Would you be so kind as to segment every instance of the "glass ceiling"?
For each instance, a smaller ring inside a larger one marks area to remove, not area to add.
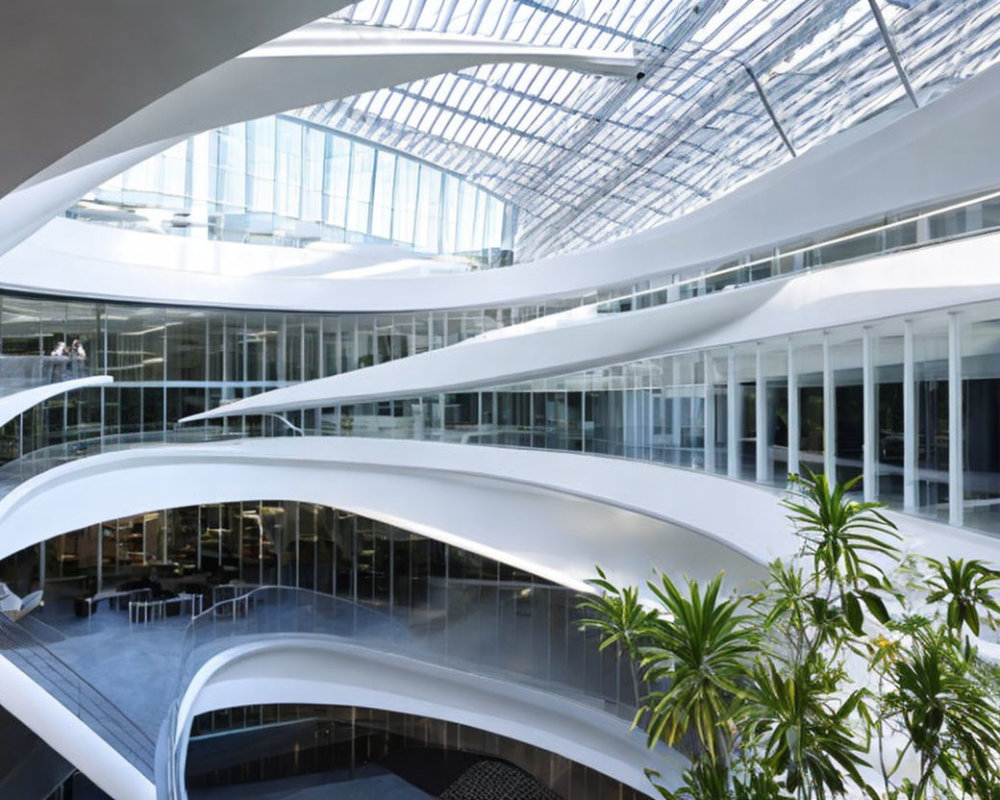
[[[635,52],[643,80],[588,75],[528,64],[482,66],[300,110],[300,116],[411,153],[460,173],[516,204],[519,215],[515,249],[519,262],[610,240],[680,215],[843,130],[894,105],[901,111],[929,102],[1000,59],[1000,2],[993,0],[457,0],[364,0],[334,16],[352,23],[475,35],[540,45]]]

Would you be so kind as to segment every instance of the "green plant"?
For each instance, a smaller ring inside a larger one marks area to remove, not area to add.
[[[757,635],[750,625],[750,615],[740,613],[745,598],[721,599],[722,575],[717,575],[703,590],[696,581],[688,581],[686,594],[682,593],[666,574],[661,574],[659,584],[650,582],[649,587],[659,601],[664,611],[650,631],[653,643],[642,648],[642,663],[646,679],[652,683],[669,681],[669,688],[652,690],[646,705],[646,728],[650,744],[661,739],[672,746],[688,729],[693,729],[709,762],[727,765],[735,732],[730,724],[746,686],[752,657],[756,654]]]
[[[880,592],[892,590],[884,565],[899,563],[900,552],[893,542],[901,540],[894,524],[879,511],[880,503],[853,501],[847,495],[860,482],[860,476],[842,484],[830,486],[826,476],[808,471],[803,476],[791,475],[790,482],[798,489],[799,497],[783,501],[802,541],[802,554],[812,561],[816,578],[826,582],[826,599],[837,596],[846,621],[855,635],[862,633],[864,617],[863,607],[880,622],[885,623],[889,616]]]
[[[980,610],[985,610],[988,623],[993,623],[992,614],[1000,612],[1000,606],[990,593],[1000,587],[1000,573],[988,567],[980,560],[956,560],[949,557],[946,565],[934,559],[926,559],[936,573],[927,584],[932,590],[926,599],[931,603],[947,601],[947,625],[957,633],[966,625],[975,637],[980,634]]]
[[[599,577],[586,582],[599,590],[601,594],[585,595],[578,605],[592,615],[579,621],[582,626],[597,629],[601,635],[600,651],[614,645],[619,659],[627,654],[636,702],[642,701],[637,670],[641,646],[649,640],[657,617],[656,610],[646,608],[640,603],[637,586],[618,588],[608,580],[605,572],[598,565],[596,569]]]
[[[846,792],[847,780],[860,787],[866,785],[858,769],[868,765],[863,756],[868,749],[864,738],[859,739],[850,724],[851,717],[863,701],[865,689],[855,690],[842,700],[836,696],[846,676],[837,668],[831,668],[821,657],[815,656],[803,663],[795,664],[789,672],[782,672],[774,661],[762,660],[755,665],[752,687],[747,696],[747,735],[758,739],[771,774],[779,778],[785,788],[801,797],[836,795]]]
[[[956,640],[948,628],[927,626],[913,630],[910,643],[893,658],[886,659],[889,690],[883,698],[884,712],[900,721],[908,739],[907,746],[919,756],[920,777],[908,785],[906,797],[925,798],[937,772],[953,785],[967,791],[977,786],[992,786],[995,782],[997,759],[1000,755],[1000,710],[984,688],[983,676],[977,667],[974,650]]]
[[[692,733],[697,742],[679,790],[657,787],[666,800],[821,800],[857,789],[872,800],[1000,800],[996,776],[1000,771],[1000,668],[986,666],[963,631],[977,634],[984,620],[991,625],[1000,608],[993,596],[1000,574],[978,560],[925,561],[933,568],[927,609],[910,610],[908,598],[919,593],[914,564],[926,563],[899,555],[899,535],[876,503],[860,503],[849,497],[858,480],[830,486],[824,475],[791,476],[798,495],[784,502],[802,543],[793,559],[772,561],[761,590],[752,596],[724,596],[721,574],[703,586],[694,580],[678,585],[664,575],[646,585],[659,605],[655,610],[641,605],[638,588],[617,589],[600,569],[592,585],[602,593],[581,602],[593,615],[586,622],[602,630],[602,648],[612,646],[638,664],[651,688],[634,719],[645,727],[649,744],[675,744]],[[866,755],[874,740],[883,781],[880,793],[865,781]],[[917,762],[917,778],[899,777],[906,759]],[[871,679],[861,686],[850,679],[848,666]],[[902,609],[893,619],[888,612],[889,600]]]

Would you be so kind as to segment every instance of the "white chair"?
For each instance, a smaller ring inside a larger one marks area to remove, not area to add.
[[[0,582],[0,612],[13,621],[17,621],[42,604],[43,590],[37,590],[22,598],[9,589],[5,583]]]

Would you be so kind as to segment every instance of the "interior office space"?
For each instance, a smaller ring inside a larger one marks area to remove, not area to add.
[[[46,3],[0,11],[0,61],[16,79],[0,90],[0,308],[0,703],[6,755],[0,762],[0,795],[25,798],[291,796],[481,797],[486,784],[506,797],[627,798],[654,796],[647,767],[676,787],[687,758],[630,730],[638,692],[625,669],[580,622],[579,596],[598,563],[618,582],[642,584],[654,570],[751,586],[794,539],[778,504],[792,472],[862,479],[859,496],[881,502],[915,550],[996,560],[1000,516],[999,287],[994,274],[1000,224],[1000,10],[995,2],[648,0],[636,3],[325,1],[245,2],[135,9],[107,1],[84,11]]]

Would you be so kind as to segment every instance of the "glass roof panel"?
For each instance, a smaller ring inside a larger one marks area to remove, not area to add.
[[[519,206],[516,259],[525,260],[625,235],[682,214],[806,150],[835,133],[890,108],[909,108],[903,77],[910,81],[920,103],[930,100],[1000,60],[1000,4],[994,0],[805,0],[363,0],[333,16],[349,23],[477,35],[529,44],[635,53],[643,80],[580,74],[551,67],[523,64],[488,65],[304,109],[300,116],[413,154],[461,174]],[[884,18],[887,36],[880,29],[871,2]],[[897,49],[903,76],[894,63],[889,47]]]

